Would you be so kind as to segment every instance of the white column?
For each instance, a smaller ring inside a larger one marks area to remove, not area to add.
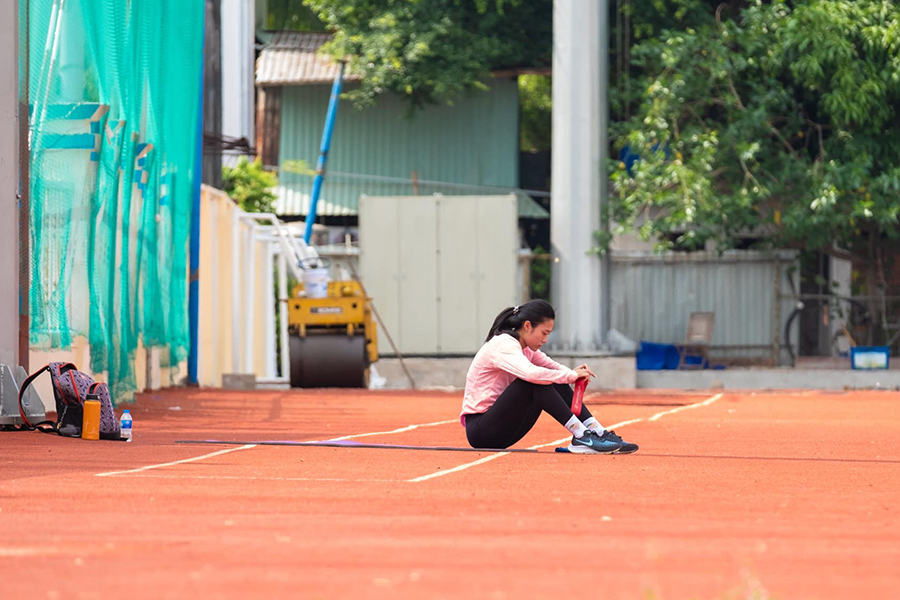
[[[608,328],[608,285],[603,285],[605,260],[589,252],[596,244],[595,234],[601,227],[601,206],[606,200],[607,108],[606,89],[608,61],[607,38],[608,4],[606,0],[555,0],[553,19],[553,103],[551,238],[551,251],[553,255],[553,277],[552,298],[557,310],[555,345],[558,349],[576,351],[593,351],[603,346]]]
[[[19,274],[18,219],[13,216],[19,213],[18,201],[19,139],[18,58],[18,2],[3,2],[0,11],[0,214],[5,215],[0,221],[0,256],[5,257],[0,262],[0,362],[14,367],[18,364],[19,286]]]
[[[288,308],[287,304],[288,300],[288,289],[287,266],[286,253],[289,251],[284,247],[283,242],[278,255],[279,302],[281,357],[281,379],[289,379],[290,374],[289,351]]]
[[[255,86],[255,30],[256,8],[254,0],[221,0],[222,99],[222,134],[236,138],[245,137],[253,143]]]
[[[231,237],[232,251],[231,263],[232,289],[232,372],[236,374],[241,372],[241,357],[242,353],[241,336],[241,312],[242,308],[241,281],[243,269],[240,268],[241,260],[241,250],[243,246],[241,234],[241,223],[240,216],[242,212],[235,204],[232,208],[232,233]]]
[[[276,333],[277,323],[275,313],[275,303],[277,296],[274,286],[274,269],[275,261],[274,242],[267,240],[265,244],[266,260],[266,270],[263,276],[264,280],[265,292],[262,296],[266,302],[265,309],[266,313],[266,378],[277,378],[277,362]]]
[[[257,256],[256,252],[257,246],[257,227],[254,221],[250,221],[246,233],[246,243],[244,255],[244,271],[247,283],[242,291],[247,304],[242,307],[246,312],[244,313],[245,323],[244,369],[243,374],[256,374],[255,363],[255,313],[256,309],[255,302],[258,290],[257,286],[256,269]]]

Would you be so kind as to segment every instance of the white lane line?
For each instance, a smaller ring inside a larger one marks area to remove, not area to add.
[[[142,472],[148,470],[192,462],[210,458],[232,452],[257,447],[255,444],[248,444],[239,447],[222,450],[191,458],[174,461],[165,463],[155,464],[128,470],[108,472],[96,474],[96,476],[101,477],[120,475]]]
[[[462,470],[488,462],[509,454],[509,452],[504,452],[485,457],[481,459],[444,471],[440,471],[416,478],[408,480],[408,482],[419,482],[424,481]],[[571,438],[567,437],[549,443],[532,446],[528,449],[538,449],[550,446],[556,446],[569,440]],[[610,426],[610,428],[620,427],[643,420],[644,419],[635,419],[633,420],[625,421]]]
[[[96,474],[96,476],[101,477],[121,475],[129,474],[186,463],[202,460],[235,451],[257,447],[257,444],[247,444],[242,446],[218,451],[192,458],[165,463],[150,465],[134,469]],[[400,433],[417,429],[421,427],[431,427],[458,422],[456,419],[443,421],[420,424],[414,424],[388,431],[364,433],[351,435],[323,440],[317,441],[337,441],[355,438]]]
[[[449,474],[467,469],[471,467],[491,461],[511,453],[503,452],[485,457],[472,462],[457,466],[451,469],[439,471],[423,476],[407,480],[409,482],[419,482],[424,481]]]
[[[443,470],[432,473],[412,479],[406,481],[415,483],[425,481],[467,469],[499,458],[511,454],[506,452],[485,457],[481,459],[460,465],[451,469]],[[720,399],[724,395],[720,393],[705,400],[697,403],[680,407],[657,413],[646,419],[647,421],[655,421],[663,416],[684,410],[692,409],[710,405]],[[570,439],[568,436],[555,441],[543,444],[532,446],[528,449],[538,449],[551,446],[555,446],[563,443]],[[645,419],[641,418],[624,421],[611,425],[607,428],[613,429],[644,421]]]
[[[655,421],[665,415],[676,413],[685,410],[689,410],[710,405],[720,399],[725,394],[719,393],[701,402],[689,405],[679,407],[658,413],[650,417],[647,421]]]
[[[565,442],[570,440],[570,437],[565,437],[558,440],[551,442],[539,445],[531,446],[530,449],[538,449],[553,446],[557,446]],[[645,419],[633,419],[614,424],[609,426],[610,430],[643,421]]]

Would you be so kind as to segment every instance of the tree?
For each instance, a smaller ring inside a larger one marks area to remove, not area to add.
[[[639,108],[632,120],[619,126],[618,147],[639,158],[631,165],[619,162],[612,167],[611,216],[621,230],[637,229],[643,238],[668,246],[697,247],[712,239],[723,250],[745,235],[761,236],[768,247],[828,248],[836,242],[867,260],[867,294],[884,293],[884,276],[879,271],[888,244],[897,239],[900,202],[900,114],[900,10],[889,0],[812,0],[756,2],[740,11],[719,10],[714,21],[681,30],[666,30],[660,37],[643,41],[631,50],[635,66],[647,75]]]
[[[325,30],[324,26],[316,17],[312,10],[304,5],[302,0],[267,0],[264,28],[269,31],[321,32]]]
[[[242,157],[234,168],[223,167],[223,189],[238,205],[243,210],[250,213],[259,212],[273,212],[275,196],[272,190],[277,184],[277,176],[273,173],[264,170],[261,163],[258,159],[251,162]]]
[[[552,31],[552,0],[305,0],[325,25],[334,32],[334,39],[322,49],[337,59],[347,58],[349,70],[363,76],[360,84],[345,94],[359,106],[372,105],[380,94],[389,91],[407,99],[412,110],[429,104],[450,103],[461,95],[486,88],[484,81],[496,70],[523,66],[534,67],[550,64]]]
[[[552,134],[552,77],[543,75],[521,75],[518,82],[520,103],[520,149],[524,151],[538,151],[550,149]]]

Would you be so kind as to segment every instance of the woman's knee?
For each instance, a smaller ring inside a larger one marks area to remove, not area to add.
[[[525,390],[531,390],[537,387],[545,387],[522,379],[517,378],[509,385],[507,389],[511,388]]]
[[[553,388],[557,391],[564,400],[571,402],[574,393],[572,387],[567,384],[553,384]]]

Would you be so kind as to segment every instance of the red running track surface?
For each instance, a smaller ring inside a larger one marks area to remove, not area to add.
[[[457,419],[461,393],[333,391],[233,391],[175,389],[140,395],[135,406],[135,442],[92,442],[26,432],[0,432],[0,598],[17,598],[457,598],[563,598],[575,595],[609,598],[892,598],[900,587],[900,397],[892,392],[676,393],[642,392],[588,394],[585,403],[602,422],[642,448],[628,456],[587,456],[553,453],[554,442],[565,439],[567,432],[545,415],[517,448],[541,446],[539,453],[499,454],[319,447],[174,445],[181,439],[322,440],[343,437],[367,443],[465,446],[465,435]]]

